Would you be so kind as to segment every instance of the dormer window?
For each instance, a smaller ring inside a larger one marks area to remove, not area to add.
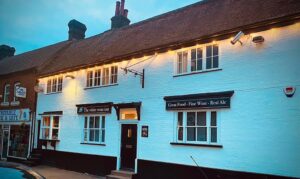
[[[94,70],[89,70],[87,71],[86,82],[86,87],[88,88],[105,86],[117,84],[118,74],[118,66],[110,66],[112,67],[108,67],[98,68]]]
[[[219,48],[217,44],[212,44],[214,45],[210,45],[201,47],[193,48],[189,50],[181,51],[177,53],[177,57],[175,75],[193,74],[194,73],[206,71],[210,71],[214,69],[218,69],[219,67]]]
[[[62,92],[62,88],[63,78],[62,76],[58,77],[54,77],[47,80],[47,90],[46,92],[47,94],[54,93]]]

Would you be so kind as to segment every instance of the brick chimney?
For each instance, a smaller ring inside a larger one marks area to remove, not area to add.
[[[123,8],[125,8],[125,0],[121,0],[121,2],[119,1],[116,2],[116,7],[115,16],[111,18],[111,28],[113,29],[120,28],[126,26],[130,24],[130,20],[127,18],[128,14],[128,10]]]
[[[82,23],[74,19],[72,20],[68,23],[69,30],[68,34],[69,32],[69,40],[77,40],[84,39],[85,37],[85,33],[87,29],[85,25]]]
[[[1,60],[7,57],[14,56],[15,50],[15,48],[13,47],[11,47],[7,45],[0,45],[0,60]]]

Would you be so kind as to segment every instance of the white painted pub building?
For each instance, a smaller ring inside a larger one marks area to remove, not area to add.
[[[38,94],[35,148],[42,148],[44,161],[62,168],[106,176],[113,170],[129,170],[135,173],[134,177],[149,178],[261,178],[300,177],[300,96],[299,92],[300,84],[300,7],[299,2],[289,2],[283,5],[278,1],[228,1],[210,0],[201,2],[134,24],[116,26],[126,18],[128,12],[117,3],[116,16],[112,18],[112,29],[97,36],[79,40],[73,40],[69,47],[60,53],[49,66],[40,71],[39,88],[43,89]]]

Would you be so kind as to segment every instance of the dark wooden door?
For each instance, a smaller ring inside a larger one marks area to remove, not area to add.
[[[41,124],[41,120],[38,120],[38,125],[37,138],[37,149],[42,149],[42,142],[40,140],[40,134]]]
[[[135,166],[135,162],[137,145],[137,125],[133,124],[124,124],[122,125],[121,140],[121,168],[124,169],[128,169],[133,170]]]

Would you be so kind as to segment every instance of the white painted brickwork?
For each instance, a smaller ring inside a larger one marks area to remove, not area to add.
[[[155,56],[145,62],[133,67],[136,70],[140,71],[145,68],[146,73],[144,90],[140,86],[139,79],[130,74],[124,75],[123,71],[119,68],[118,85],[114,86],[84,90],[86,79],[86,70],[74,72],[75,79],[64,78],[62,93],[48,95],[38,94],[37,114],[47,111],[63,111],[63,116],[60,121],[60,140],[56,150],[82,153],[115,156],[119,158],[120,148],[120,123],[113,108],[111,114],[106,116],[106,131],[105,146],[81,145],[84,119],[76,113],[76,104],[111,102],[116,103],[142,101],[141,120],[138,124],[138,159],[168,162],[189,165],[195,165],[190,158],[191,155],[196,159],[200,166],[241,171],[300,177],[300,60],[300,23],[289,26],[256,33],[250,36],[261,35],[266,39],[262,45],[253,44],[249,35],[242,37],[243,47],[238,43],[231,45],[229,39],[215,42],[219,44],[220,54],[220,71],[178,77],[174,77],[173,67],[176,57],[176,52],[169,52]],[[174,146],[169,144],[174,141],[175,134],[174,125],[174,113],[165,110],[164,96],[226,91],[234,89],[235,93],[231,99],[231,109],[218,110],[219,130],[219,138],[224,148],[195,147],[187,146]],[[291,85],[297,87],[295,95],[291,98],[287,98],[283,92],[283,88]],[[149,125],[149,138],[141,138],[141,125]],[[118,67],[124,67],[128,64],[133,64],[141,59],[120,62]],[[40,79],[40,84],[46,84],[46,79]]]

